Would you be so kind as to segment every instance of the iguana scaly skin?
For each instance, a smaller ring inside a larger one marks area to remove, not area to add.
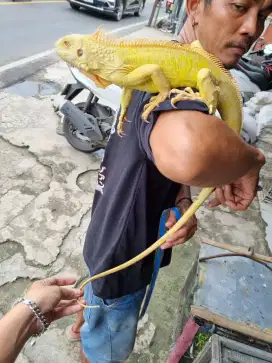
[[[119,121],[117,129],[119,135],[123,134],[123,122],[133,94],[134,89],[155,94],[145,106],[142,117],[146,121],[152,111],[172,94],[176,94],[171,101],[173,105],[181,99],[200,100],[206,103],[212,115],[217,108],[223,120],[236,132],[240,134],[242,123],[242,99],[238,88],[230,72],[226,70],[220,61],[214,56],[206,52],[197,41],[190,45],[161,40],[138,39],[132,40],[115,39],[108,36],[99,29],[95,33],[88,35],[69,35],[62,38],[56,43],[56,49],[59,56],[68,63],[77,68],[94,81],[97,86],[104,88],[112,84],[123,88]],[[130,266],[154,251],[164,243],[168,238],[185,224],[195,213],[213,191],[215,188],[204,188],[191,206],[177,223],[167,233],[151,246],[139,255],[123,264],[94,276],[83,283],[82,288],[89,282],[121,270]],[[192,88],[196,88],[199,92],[193,92]],[[182,90],[176,88],[185,88]]]

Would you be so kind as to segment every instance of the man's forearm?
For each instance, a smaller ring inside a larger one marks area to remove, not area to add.
[[[168,178],[178,183],[192,186],[207,187],[215,187],[231,183],[251,171],[254,170],[258,171],[263,165],[265,160],[263,154],[257,149],[245,143],[240,136],[228,127],[225,122],[213,116],[209,116],[195,111],[177,111],[166,113],[161,115],[152,131],[150,138],[150,143],[153,153],[156,165],[160,172]]]
[[[24,345],[31,336],[31,328],[36,320],[35,316],[29,308],[25,305],[21,303],[14,307],[9,313],[0,320],[0,363],[14,363],[17,357]]]

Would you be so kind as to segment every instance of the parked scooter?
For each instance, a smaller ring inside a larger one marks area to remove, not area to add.
[[[105,89],[98,88],[92,80],[87,77],[76,68],[69,67],[72,74],[76,81],[76,83],[67,84],[60,94],[65,97],[60,104],[55,106],[55,111],[61,114],[62,118],[61,123],[62,123],[63,133],[68,142],[76,149],[88,153],[105,148],[110,135],[115,116],[120,106],[121,90],[118,86],[111,85]],[[71,101],[84,91],[87,91],[87,99],[82,102],[74,103]]]
[[[271,80],[271,84],[272,82],[272,44],[268,44],[264,49],[264,58],[265,58],[263,62],[262,61],[262,66],[265,71],[267,75]]]
[[[271,81],[272,84],[272,44],[267,44],[265,47],[256,51],[251,52],[249,56],[255,55],[263,57],[263,59],[261,63],[261,67],[263,71],[264,71],[266,75]]]

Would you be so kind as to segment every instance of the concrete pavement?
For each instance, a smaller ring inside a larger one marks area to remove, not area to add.
[[[57,94],[61,88],[68,82],[71,76],[65,64],[59,62],[28,78],[26,83],[16,85],[0,92],[0,183],[2,187],[0,191],[0,312],[5,313],[16,298],[21,295],[34,279],[38,279],[55,274],[71,274],[78,278],[87,274],[82,255],[82,248],[87,227],[90,220],[90,211],[100,159],[93,154],[87,155],[73,149],[62,136],[55,134],[58,118],[53,111],[50,97]],[[140,323],[136,345],[129,362],[165,362],[171,345],[179,333],[190,302],[190,291],[194,284],[199,247],[202,238],[207,237],[220,241],[246,246],[253,245],[259,253],[270,254],[265,230],[266,226],[261,214],[259,201],[257,199],[248,212],[242,213],[233,213],[226,208],[217,208],[211,211],[204,207],[197,213],[199,220],[199,231],[194,239],[185,245],[174,249],[172,264],[161,272],[148,313]],[[54,362],[79,363],[79,343],[68,343],[65,337],[64,328],[74,320],[74,316],[57,322],[32,347],[29,343],[17,362],[24,363],[48,363]],[[271,180],[271,126],[267,125],[259,139],[269,161],[262,177],[266,184]],[[145,28],[140,32],[130,36],[163,38],[168,35]]]

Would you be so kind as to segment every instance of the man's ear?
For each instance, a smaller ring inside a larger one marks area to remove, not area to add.
[[[188,15],[192,17],[197,23],[198,19],[197,19],[200,6],[201,0],[187,0],[187,2],[186,6]]]

